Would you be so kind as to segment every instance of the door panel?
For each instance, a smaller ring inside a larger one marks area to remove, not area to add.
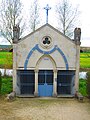
[[[73,77],[75,74],[75,72],[73,71],[58,71],[57,82],[57,93],[60,94],[72,94],[72,90],[73,88],[72,86],[73,82],[72,84]]]
[[[53,71],[49,70],[40,70],[39,73],[38,82],[38,86],[39,96],[52,96],[53,90]]]
[[[18,74],[19,81],[18,79],[19,83],[18,83],[20,87],[20,93],[23,94],[34,94],[35,82],[35,75],[33,70],[20,70],[16,73]]]

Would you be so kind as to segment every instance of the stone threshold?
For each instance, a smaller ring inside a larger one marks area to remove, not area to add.
[[[66,95],[57,95],[58,98],[74,98],[76,96],[72,95],[68,95],[64,94]]]
[[[32,95],[17,95],[17,97],[22,98],[34,98],[36,96]]]
[[[33,95],[17,95],[17,97],[22,98],[74,98],[76,96],[72,95],[57,95],[57,97],[52,97],[54,96],[50,97],[52,96],[48,97],[43,97],[45,96],[39,97],[40,96],[36,97]]]

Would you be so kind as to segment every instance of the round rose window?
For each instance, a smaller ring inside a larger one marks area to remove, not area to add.
[[[51,37],[47,36],[43,37],[43,38],[41,42],[41,45],[44,45],[42,46],[47,48],[51,46],[52,45],[52,41]]]

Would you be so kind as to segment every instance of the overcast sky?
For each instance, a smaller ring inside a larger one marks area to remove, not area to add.
[[[71,5],[75,6],[79,5],[79,9],[81,13],[79,17],[80,22],[78,22],[80,23],[76,25],[76,27],[80,27],[82,31],[81,40],[81,46],[89,46],[90,48],[90,31],[89,33],[90,29],[90,1],[88,0],[68,0],[73,4]],[[46,6],[46,4],[50,4],[48,5],[52,8],[49,12],[49,24],[50,24],[55,27],[57,27],[57,22],[55,18],[56,18],[55,11],[55,5],[61,0],[39,0],[39,2],[41,9],[41,13],[43,17],[42,16],[43,20],[42,19],[44,25],[46,20],[45,16],[46,18],[45,10],[42,8]],[[32,0],[20,0],[22,1],[24,6],[25,12],[29,12],[28,11],[30,8],[30,4]],[[5,43],[7,42],[3,42],[3,44]]]

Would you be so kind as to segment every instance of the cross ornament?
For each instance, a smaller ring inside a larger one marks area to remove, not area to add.
[[[48,23],[48,11],[52,8],[50,7],[49,6],[47,3],[46,7],[43,8],[46,10],[46,23]]]

